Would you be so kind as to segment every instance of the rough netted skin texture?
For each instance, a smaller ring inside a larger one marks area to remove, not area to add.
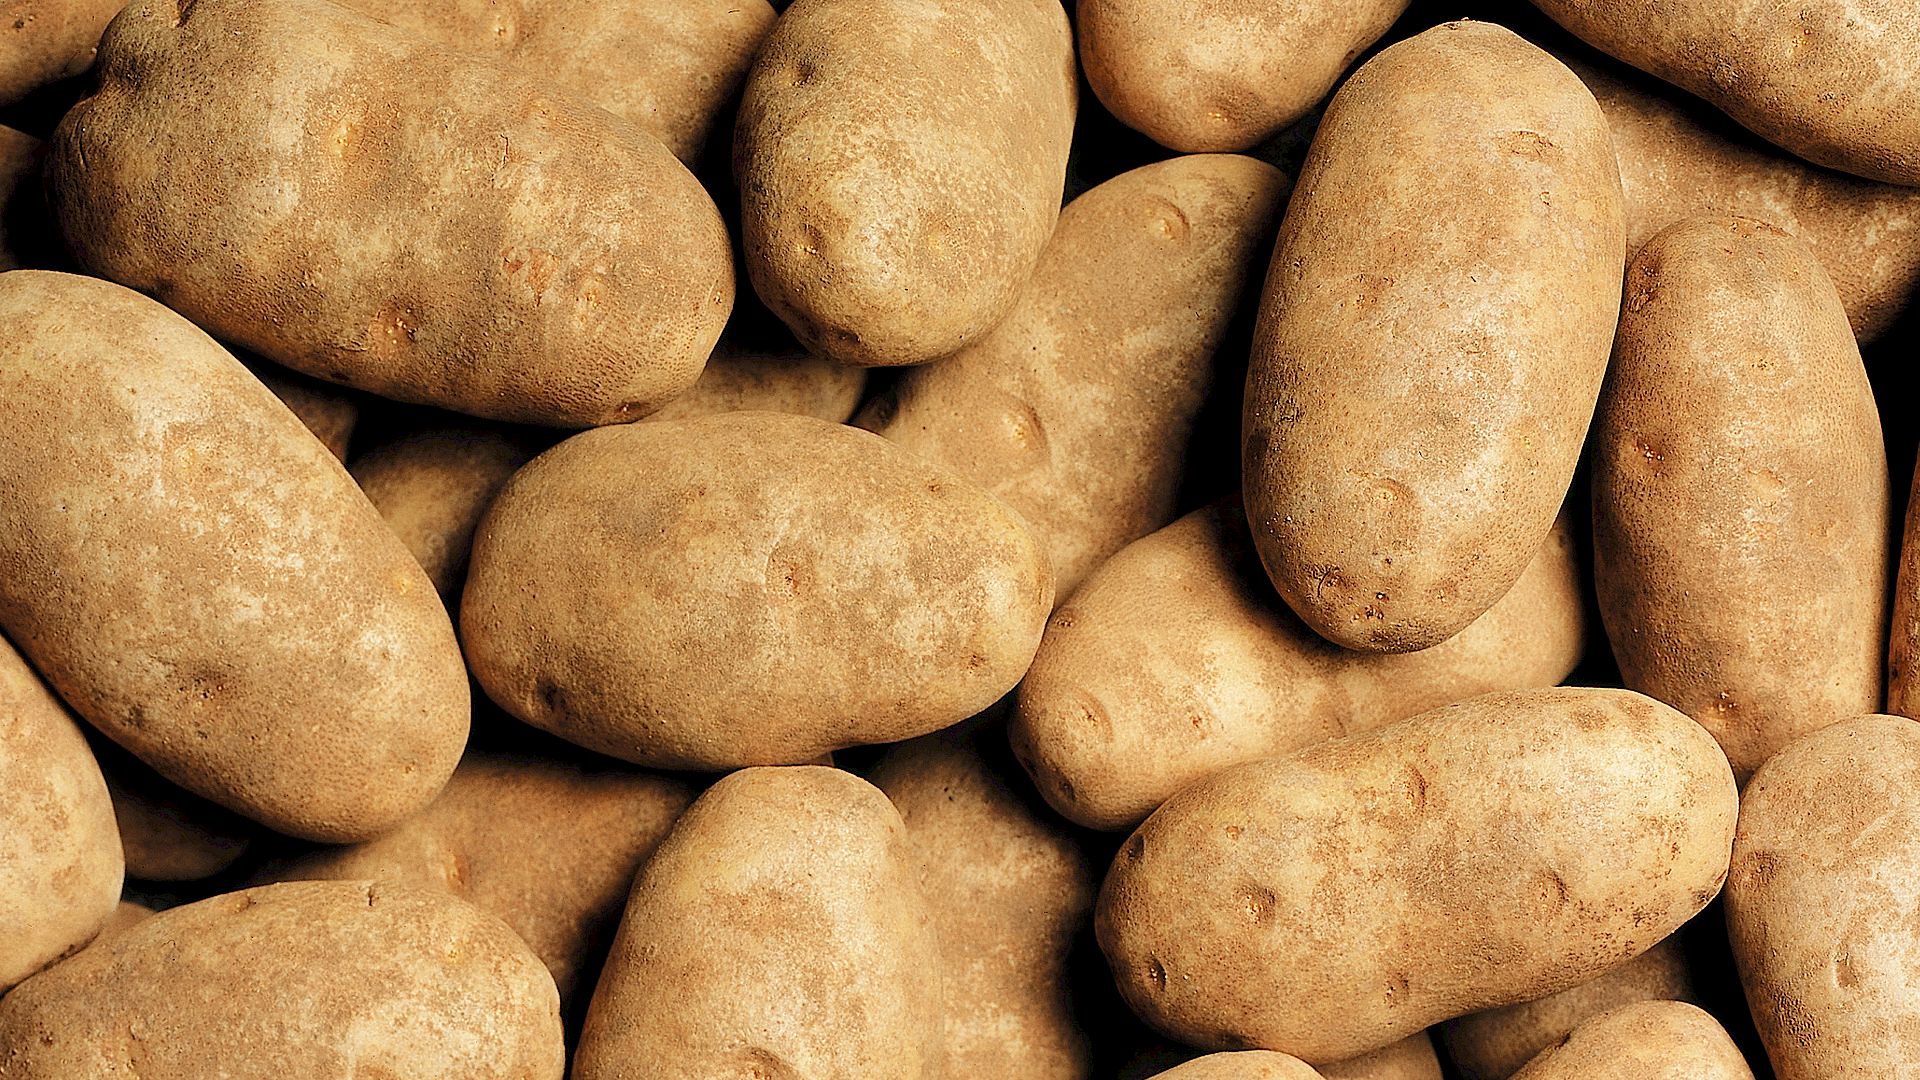
[[[344,462],[359,418],[359,404],[352,392],[337,386],[255,357],[239,356],[242,362],[328,449],[336,458]]]
[[[1156,1075],[1152,1080],[1319,1080],[1323,1075],[1301,1060],[1282,1053],[1256,1050],[1212,1054],[1200,1057]]]
[[[1811,162],[1876,180],[1920,186],[1920,27],[1909,0],[1547,0],[1534,0],[1535,5],[1583,40],[1614,57],[1710,101],[1753,132]]]
[[[800,763],[845,746],[898,741],[941,729],[981,712],[1015,686],[1033,657],[1053,602],[1045,551],[1013,510],[945,470],[864,431],[809,418],[762,411],[599,429],[574,436],[515,474],[480,524],[461,608],[463,639],[473,673],[493,700],[524,721],[596,751],[648,766],[701,769]]]
[[[541,963],[503,922],[442,892],[360,881],[279,884],[230,893],[154,915],[18,987],[0,1002],[0,1080],[90,1080],[121,1076],[150,1080],[288,1080],[377,1080],[561,1080],[564,1048],[556,992]]]
[[[767,1080],[934,1080],[950,1075],[943,1059],[941,962],[933,902],[920,891],[918,859],[900,816],[878,789],[830,767],[744,769],[719,781],[689,809],[640,874],[590,1008],[573,1063],[572,1080],[711,1080],[716,1077],[758,1077]]]
[[[1178,1040],[1209,1049],[1259,1047],[1287,1052],[1313,1063],[1344,1060],[1380,1048],[1455,1015],[1544,996],[1586,981],[1670,935],[1714,898],[1725,876],[1739,799],[1725,758],[1700,726],[1658,701],[1624,690],[1554,688],[1493,694],[1432,711],[1393,726],[1231,769],[1184,789],[1147,820],[1117,855],[1096,908],[1096,931],[1122,993],[1141,1017]]]
[[[1100,101],[1123,122],[1169,148],[1188,153],[1247,150],[1304,117],[1327,96],[1361,51],[1380,38],[1409,6],[1409,0],[1211,0],[1083,0],[1077,6],[1078,53],[1089,83]]]
[[[1499,690],[1554,686],[1576,667],[1589,637],[1580,557],[1568,522],[1560,521],[1512,590],[1467,629],[1436,647],[1411,654],[1363,653],[1336,647],[1307,628],[1272,592],[1237,506],[1216,504],[1130,545],[1102,566],[1054,615],[1022,684],[1010,730],[1016,753],[1045,798],[1064,816],[1091,829],[1131,829],[1186,784],[1232,765],[1281,754],[1345,734],[1368,730],[1447,704]]]
[[[741,196],[745,267],[758,294],[812,352],[865,366],[919,364],[951,354],[988,331],[1012,308],[1058,219],[1075,111],[1075,69],[1071,31],[1059,0],[797,0],[783,13],[750,71],[737,122],[733,165]]]
[[[101,46],[98,91],[67,114],[52,140],[46,183],[65,239],[85,269],[152,295],[221,338],[311,375],[394,398],[500,419],[575,428],[638,419],[695,381],[733,305],[733,271],[725,223],[699,183],[661,143],[602,111],[480,56],[446,48],[322,0],[134,0],[111,25]]]
[[[1753,1080],[1753,1073],[1736,1045],[1716,1019],[1694,1005],[1676,1001],[1648,1001],[1624,1006],[1584,1022],[1562,1041],[1545,1050],[1514,1075],[1514,1080]]]
[[[1699,1003],[1681,942],[1670,937],[1640,955],[1583,984],[1540,999],[1471,1014],[1443,1023],[1437,1030],[1449,1056],[1464,1080],[1506,1080],[1542,1051],[1565,1038],[1583,1022],[1602,1013],[1637,1002],[1666,1000]]]
[[[1801,734],[1881,707],[1889,592],[1891,516],[1888,465],[1873,393],[1836,291],[1808,249],[1774,227],[1749,219],[1697,219],[1668,228],[1641,249],[1630,267],[1616,356],[1594,425],[1592,482],[1596,588],[1605,625],[1626,686],[1678,707],[1715,734],[1742,780],[1770,755]]]
[[[647,420],[681,419],[723,412],[759,410],[805,415],[836,423],[845,423],[860,405],[867,382],[867,370],[809,354],[801,348],[759,348],[722,338],[694,386],[667,403]]]
[[[0,637],[0,994],[45,966],[86,945],[110,918],[122,890],[123,864],[112,804],[98,767],[77,722],[17,652]]]
[[[1920,727],[1906,718],[1872,715],[1835,724],[1792,743],[1759,769],[1745,790],[1726,902],[1729,937],[1752,1014],[1778,1080],[1821,1080],[1909,1076],[1920,1059],[1919,949],[1911,931],[1911,913],[1920,903],[1920,808],[1912,797],[1920,778]]]
[[[1321,1065],[1318,1070],[1324,1080],[1444,1080],[1444,1075],[1431,1036],[1423,1031],[1374,1052],[1333,1064]]]
[[[34,91],[87,70],[92,65],[101,33],[120,8],[123,0],[0,0],[0,106],[14,104]]]
[[[118,746],[102,739],[95,752],[111,798],[128,877],[144,881],[163,882],[201,881],[231,867],[249,848],[261,830],[256,825],[167,781]]]
[[[128,289],[92,278],[25,270],[0,275],[0,448],[0,625],[77,713],[176,784],[283,833],[332,842],[365,839],[400,821],[432,800],[458,761],[469,728],[468,680],[448,616],[426,578],[338,462],[255,377],[190,322]]]
[[[1133,170],[1086,192],[1066,207],[1034,273],[1009,316],[989,333],[943,361],[907,372],[887,393],[868,404],[857,423],[924,457],[942,463],[1015,507],[1046,540],[1060,597],[1116,550],[1172,520],[1190,436],[1213,381],[1215,356],[1272,232],[1289,185],[1285,174],[1255,159],[1226,155],[1182,157]]]
[[[1920,467],[1917,467],[1907,507],[1899,559],[1892,614],[1887,675],[1887,712],[1920,720],[1920,672],[1916,672],[1915,665],[1920,662]]]
[[[1068,960],[1077,936],[1091,914],[1099,873],[1088,850],[1024,790],[1018,776],[1007,777],[982,754],[981,740],[1001,736],[998,725],[984,725],[967,732],[941,732],[900,745],[884,757],[868,777],[897,807],[921,867],[924,894],[938,902],[944,998],[945,1058],[953,1077],[1018,1077],[1036,1080],[1087,1080],[1093,1076],[1089,1032],[1075,1012]]]
[[[1276,245],[1255,332],[1244,414],[1243,484],[1259,553],[1279,593],[1313,630],[1348,649],[1401,652],[1431,647],[1461,631],[1507,592],[1540,547],[1569,488],[1608,361],[1625,257],[1624,199],[1605,120],[1591,94],[1565,66],[1500,26],[1448,23],[1386,49],[1362,67],[1336,95],[1315,137]]]

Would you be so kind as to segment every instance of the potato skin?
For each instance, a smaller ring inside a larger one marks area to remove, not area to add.
[[[505,420],[574,428],[637,419],[694,382],[732,306],[730,243],[717,209],[691,174],[658,142],[602,112],[482,58],[451,50],[321,0],[134,0],[103,39],[99,92],[69,112],[52,140],[47,181],[61,229],[85,269],[150,294],[222,338],[304,372],[389,397]],[[209,100],[208,109],[181,110],[179,100]]]
[[[1624,1006],[1584,1022],[1569,1037],[1541,1053],[1515,1075],[1515,1080],[1753,1080],[1753,1074],[1736,1045],[1715,1018],[1692,1004],[1674,1001],[1649,1001]]]
[[[1557,688],[1494,694],[1429,712],[1384,729],[1227,770],[1182,790],[1144,823],[1118,854],[1096,908],[1096,931],[1125,997],[1141,1017],[1177,1039],[1207,1048],[1259,1046],[1318,1063],[1351,1058],[1468,1011],[1540,997],[1585,981],[1668,935],[1712,900],[1724,877],[1738,802],[1733,777],[1708,735],[1675,710],[1627,690]]]
[[[1319,1080],[1322,1074],[1298,1059],[1285,1054],[1268,1051],[1248,1051],[1216,1053],[1197,1058],[1158,1075],[1152,1080]]]
[[[136,1074],[144,1080],[202,1080],[214,1061],[229,1080],[271,1080],[292,1076],[322,1080],[391,1076],[433,1080],[560,1080],[564,1067],[563,1039],[554,987],[536,957],[497,919],[438,891],[358,882],[317,882],[272,885],[219,896],[157,914],[25,983],[0,1001],[1,1078],[8,1080],[78,1080]]]
[[[350,391],[255,357],[239,356],[240,361],[342,462],[346,461],[350,444],[359,419],[359,403]]]
[[[115,745],[102,739],[95,750],[110,798],[129,878],[157,882],[202,881],[229,868],[247,852],[259,831],[257,826],[172,784]]]
[[[92,278],[23,270],[0,277],[0,433],[0,625],[78,714],[177,784],[284,833],[326,841],[362,840],[429,803],[454,768],[468,732],[467,678],[448,617],[424,576],[328,451],[242,366],[188,321],[132,291]]]
[[[854,776],[828,767],[749,768],[724,777],[695,802],[641,872],[586,1020],[574,1061],[573,1080],[704,1080],[719,1076],[805,1077],[829,1080],[944,1078],[941,1029],[941,965],[932,909],[917,880],[918,865],[900,817],[882,794]]]
[[[1745,219],[1698,219],[1665,229],[1641,250],[1629,268],[1617,353],[1595,424],[1593,490],[1596,586],[1603,618],[1626,685],[1678,707],[1714,733],[1741,778],[1799,734],[1880,707],[1887,619],[1890,518],[1887,461],[1872,391],[1835,290],[1806,248],[1771,226]]]
[[[1268,243],[1289,182],[1283,173],[1255,159],[1227,155],[1181,157],[1137,169],[1091,189],[1067,206],[1021,298],[1000,325],[944,361],[907,372],[855,422],[922,456],[943,463],[1012,506],[1046,537],[1061,598],[1117,549],[1172,520],[1192,429],[1213,381],[1214,359],[1242,297],[1258,250]]]
[[[1422,1031],[1376,1051],[1338,1063],[1320,1066],[1318,1072],[1327,1080],[1444,1080],[1444,1075],[1431,1038],[1427,1032]]]
[[[0,106],[12,105],[34,91],[58,81],[85,72],[93,63],[101,33],[121,7],[122,0],[0,0]]]
[[[733,170],[740,189],[745,265],[757,293],[812,352],[866,366],[916,364],[947,356],[986,332],[1010,311],[1058,219],[1075,110],[1075,68],[1070,27],[1058,0],[796,0],[776,23],[748,77],[736,127]]]
[[[850,745],[898,741],[948,726],[978,713],[1013,688],[1033,657],[1053,598],[1044,552],[1013,511],[949,473],[868,433],[802,416],[743,412],[585,432],[541,456],[510,480],[478,530],[461,615],[468,662],[489,697],[520,719],[591,749],[647,766],[705,769],[802,762]]]
[[[1915,664],[1920,662],[1920,467],[1917,467],[1907,507],[1894,594],[1887,674],[1887,712],[1920,720],[1920,675],[1915,672]]]
[[[867,370],[812,355],[799,348],[755,348],[722,337],[695,386],[664,404],[649,420],[681,419],[730,411],[772,411],[811,416],[836,423],[845,423],[859,406],[867,381]]]
[[[1608,360],[1625,249],[1623,197],[1604,118],[1589,92],[1563,65],[1498,25],[1449,23],[1388,48],[1364,65],[1336,95],[1314,140],[1274,251],[1249,370],[1243,440],[1244,490],[1258,549],[1277,590],[1309,626],[1338,645],[1366,651],[1413,651],[1440,643],[1466,627],[1511,587],[1546,535],[1571,481]]]

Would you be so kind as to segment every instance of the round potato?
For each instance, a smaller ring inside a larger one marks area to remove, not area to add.
[[[866,370],[812,355],[799,348],[755,348],[722,337],[695,386],[666,403],[647,420],[681,419],[723,412],[759,410],[806,415],[836,423],[846,422],[859,406],[868,379]]]
[[[1430,1035],[1423,1031],[1379,1050],[1338,1063],[1320,1066],[1318,1071],[1327,1080],[1444,1080],[1444,1075]]]
[[[1675,1001],[1650,1001],[1624,1006],[1584,1022],[1565,1039],[1543,1051],[1515,1075],[1515,1080],[1752,1080],[1753,1074],[1736,1045],[1713,1017],[1693,1005]]]
[[[1887,708],[1890,713],[1920,720],[1920,673],[1914,669],[1920,662],[1920,467],[1917,467],[1907,507],[1892,613],[1887,686]]]
[[[1156,1075],[1155,1080],[1318,1080],[1323,1075],[1299,1059],[1281,1053],[1255,1050],[1251,1051],[1218,1053],[1196,1058],[1184,1064]]]
[[[104,740],[95,749],[112,803],[128,877],[150,882],[181,882],[205,880],[229,868],[249,849],[259,831],[257,826],[164,780],[125,751]]]
[[[359,419],[359,405],[352,392],[254,357],[240,356],[242,362],[328,449],[338,460],[346,461],[351,440]]]
[[[34,91],[65,78],[82,74],[92,65],[101,33],[121,7],[122,0],[0,0],[0,106],[14,104]]]

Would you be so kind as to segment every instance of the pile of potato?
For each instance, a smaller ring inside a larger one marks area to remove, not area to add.
[[[1920,24],[1911,0],[1079,0],[306,0],[0,0],[0,1080],[1143,1080],[1821,1080],[1920,1076],[1920,725],[1920,499],[1901,539],[1893,488],[1920,443]]]

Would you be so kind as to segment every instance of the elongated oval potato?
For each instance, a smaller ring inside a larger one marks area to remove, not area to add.
[[[0,106],[14,104],[34,91],[87,70],[92,65],[101,33],[121,7],[122,0],[0,0]]]
[[[0,1001],[0,1045],[8,1048],[4,1074],[9,1080],[83,1080],[124,1075],[149,1080],[203,1080],[217,1062],[219,1075],[233,1079],[406,1077],[412,1080],[560,1080],[564,1067],[563,1037],[553,982],[527,947],[499,920],[440,891],[358,882],[309,882],[273,885],[231,893],[156,914],[26,983]]]
[[[257,358],[237,357],[339,460],[346,462],[350,443],[359,418],[359,403],[351,391]]]
[[[1299,1059],[1281,1053],[1257,1050],[1220,1053],[1203,1056],[1156,1075],[1155,1080],[1318,1080],[1323,1075]]]
[[[1623,690],[1557,688],[1493,694],[1432,711],[1393,726],[1220,772],[1181,791],[1143,824],[1118,855],[1097,903],[1096,929],[1123,993],[1140,1016],[1175,1038],[1206,1048],[1259,1046],[1318,1062],[1345,1060],[1465,1012],[1537,998],[1583,982],[1668,936],[1712,900],[1725,875],[1739,800],[1725,759],[1699,725],[1657,701]]]
[[[468,680],[449,620],[426,578],[324,446],[240,364],[188,321],[134,292],[96,279],[24,270],[0,278],[0,454],[0,625],[75,711],[173,782],[283,833],[325,841],[363,840],[427,805],[453,770],[468,734]]]
[[[945,356],[980,337],[1008,313],[1036,263],[1059,215],[1075,109],[1075,69],[1070,27],[1058,0],[796,0],[776,23],[749,75],[735,130],[734,171],[741,193],[745,267],[758,294],[810,350],[850,364],[915,365]]]
[[[1289,181],[1264,162],[1236,155],[1180,157],[1131,171],[1090,190],[1068,205],[1014,311],[993,330],[947,359],[906,373],[856,421],[910,451],[946,465],[1016,508],[1047,540],[1059,597],[1119,548],[1172,520],[1194,424],[1213,382],[1214,359],[1242,297],[1259,248],[1268,243]]]
[[[1771,226],[1745,219],[1698,219],[1665,229],[1631,263],[1616,357],[1595,426],[1593,492],[1596,585],[1604,622],[1626,685],[1682,709],[1713,733],[1742,778],[1799,734],[1880,707],[1888,619],[1890,504],[1888,468],[1873,394],[1837,294],[1808,249]]]
[[[202,881],[229,868],[246,853],[261,830],[254,824],[167,781],[117,745],[100,739],[95,751],[112,803],[127,874],[129,878],[155,882]]]
[[[1920,467],[1917,467],[1907,506],[1892,611],[1887,684],[1887,712],[1920,720],[1920,673],[1914,669],[1920,662]]]
[[[495,702],[524,721],[602,753],[658,767],[709,769],[802,762],[850,745],[897,741],[937,730],[979,713],[1014,687],[1032,659],[1051,607],[1052,585],[1043,549],[1010,508],[945,470],[907,454],[875,435],[807,417],[746,412],[598,430],[576,435],[522,469],[503,490],[480,527],[460,613],[472,672]]]
[[[54,961],[85,946],[111,918],[122,888],[123,863],[112,803],[97,763],[76,721],[20,655],[0,637],[0,994]]]
[[[1791,4],[1749,0],[1534,0],[1535,5],[1583,40],[1621,60],[1710,101],[1750,130],[1809,161],[1875,180],[1920,186],[1920,29],[1909,0],[1796,0]]]
[[[1274,594],[1248,538],[1244,515],[1234,506],[1216,504],[1130,545],[1102,566],[1053,618],[1020,689],[1010,731],[1017,754],[1042,794],[1064,816],[1091,829],[1131,829],[1183,786],[1229,766],[1284,753],[1347,733],[1368,730],[1456,701],[1499,690],[1557,685],[1576,667],[1588,636],[1580,560],[1568,521],[1560,521],[1512,590],[1463,632],[1433,648],[1410,654],[1364,653],[1336,647],[1306,628]]]
[[[680,419],[723,412],[758,410],[806,415],[836,423],[846,422],[859,406],[867,381],[867,371],[810,354],[797,347],[755,347],[722,337],[694,386],[665,404],[647,420]]]
[[[1360,52],[1380,38],[1409,6],[1409,0],[1348,0],[1334,5],[1310,0],[1228,0],[1204,4],[1167,0],[1082,0],[1076,9],[1080,60],[1090,85],[1103,104],[1123,122],[1168,147],[1185,153],[1248,150],[1300,119],[1325,99]]]
[[[909,1079],[945,1077],[941,1020],[941,960],[930,898],[921,893],[917,859],[899,815],[880,792],[854,776],[827,767],[745,769],[725,777],[694,803],[640,873],[588,1014],[574,1060],[572,1080],[703,1080],[723,1076]]]
[[[1364,65],[1338,93],[1319,128],[1280,232],[1266,284],[1248,377],[1243,446],[1245,501],[1260,555],[1279,593],[1310,627],[1338,645],[1368,651],[1413,651],[1444,642],[1489,609],[1516,581],[1548,532],[1571,481],[1604,374],[1618,309],[1625,242],[1623,196],[1604,117],[1580,80],[1552,57],[1495,24],[1448,23],[1389,48]]]
[[[727,230],[705,190],[662,144],[605,113],[480,57],[448,49],[323,0],[133,0],[102,40],[99,92],[70,111],[52,140],[47,181],[63,234],[86,270],[151,294],[216,335],[290,367],[386,396],[501,419],[576,428],[639,418],[694,382],[732,307],[733,281]]]
[[[1753,1074],[1739,1050],[1717,1020],[1694,1005],[1675,1001],[1650,1001],[1624,1006],[1582,1023],[1566,1039],[1543,1051],[1515,1075],[1515,1080],[1752,1080]]]
[[[1444,1074],[1431,1037],[1422,1031],[1376,1051],[1338,1063],[1320,1066],[1318,1070],[1325,1080],[1444,1080]]]

